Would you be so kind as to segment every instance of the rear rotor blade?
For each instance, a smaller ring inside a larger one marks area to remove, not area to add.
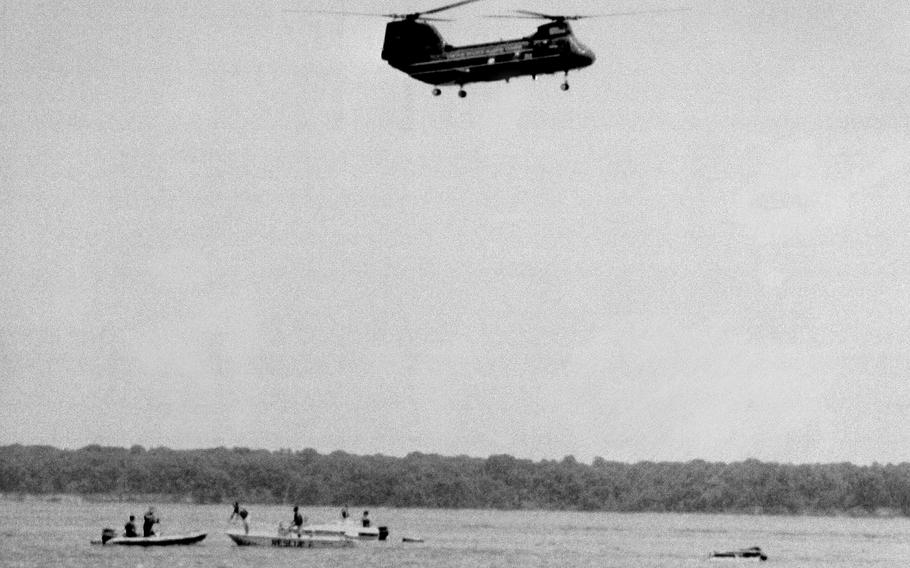
[[[545,19],[538,16],[524,15],[512,14],[514,15],[484,15],[483,17],[487,18],[504,19],[531,19],[536,20]]]
[[[564,19],[567,17],[563,16],[557,16],[536,12],[525,10],[513,10],[517,13],[522,14],[526,16],[541,19],[549,19],[553,20]]]
[[[654,14],[678,12],[692,10],[688,7],[683,7],[679,8],[660,9],[650,10],[642,10],[623,12],[614,12],[598,14],[582,15],[558,15],[548,14],[526,10],[515,10],[516,15],[495,15],[486,17],[501,18],[530,19],[544,19],[554,21],[574,21],[583,19],[607,17],[625,16],[647,14]]]
[[[676,12],[691,11],[692,8],[686,7],[679,8],[660,9],[650,10],[635,11],[623,12],[616,12],[600,14],[573,16],[566,19],[581,19],[592,18],[607,17],[624,16],[646,14],[650,14],[671,13]]]

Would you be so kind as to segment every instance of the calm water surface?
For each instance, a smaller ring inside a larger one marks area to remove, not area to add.
[[[390,526],[391,536],[388,543],[364,543],[351,550],[311,550],[238,547],[225,536],[232,507],[224,505],[157,505],[162,534],[176,534],[201,530],[209,533],[205,541],[194,546],[152,549],[92,546],[88,541],[99,538],[102,526],[121,529],[130,513],[141,516],[146,507],[135,504],[99,504],[0,500],[0,567],[64,566],[71,567],[223,567],[227,568],[314,567],[396,568],[401,567],[465,568],[486,567],[637,567],[742,565],[744,561],[707,560],[708,551],[760,545],[771,558],[761,566],[803,567],[858,566],[900,566],[910,557],[910,522],[906,519],[869,519],[714,515],[467,511],[408,509],[370,509],[374,523]],[[250,506],[252,530],[267,530],[291,518],[290,507]],[[329,521],[338,517],[337,509],[305,509],[311,521]],[[402,536],[423,537],[423,544],[401,543]]]

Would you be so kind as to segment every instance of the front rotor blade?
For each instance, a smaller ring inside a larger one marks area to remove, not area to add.
[[[419,12],[419,14],[430,14],[435,13],[454,8],[459,6],[478,1],[479,0],[460,0],[460,1],[443,6],[432,9]]]
[[[291,13],[325,14],[330,15],[350,15],[355,16],[378,17],[387,18],[391,16],[385,14],[357,12],[339,11],[310,10],[286,9],[282,12]]]

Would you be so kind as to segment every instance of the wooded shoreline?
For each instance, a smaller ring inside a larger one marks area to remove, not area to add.
[[[0,491],[5,497],[31,495],[53,499],[63,495],[77,495],[89,501],[146,501],[153,496],[156,502],[222,503],[297,504],[303,506],[338,506],[346,503],[375,506],[479,509],[487,508],[635,512],[679,512],[877,516],[910,515],[910,463],[863,466],[848,463],[795,465],[749,460],[729,464],[705,461],[620,463],[597,458],[589,465],[568,456],[560,460],[531,461],[500,454],[484,458],[413,453],[401,458],[380,455],[358,456],[339,451],[321,455],[313,449],[275,451],[228,448],[185,450],[105,447],[94,445],[75,450],[18,445],[0,446]]]

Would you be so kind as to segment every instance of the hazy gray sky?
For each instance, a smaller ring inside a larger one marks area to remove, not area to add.
[[[538,458],[651,460],[910,461],[910,4],[903,2],[718,1],[650,2],[645,8],[692,6],[691,12],[580,21],[574,31],[599,57],[594,66],[571,75],[572,90],[562,93],[556,76],[470,86],[463,101],[450,88],[441,96],[380,61],[383,19],[313,17],[284,11],[312,8],[397,12],[431,8],[446,2],[391,0],[379,2],[4,2],[0,16],[0,442],[79,447],[90,443],[195,448],[221,445],[403,455],[411,451]],[[527,35],[536,22],[475,18],[513,8],[588,14],[642,7],[641,2],[490,0],[453,10],[438,28],[454,45]]]

